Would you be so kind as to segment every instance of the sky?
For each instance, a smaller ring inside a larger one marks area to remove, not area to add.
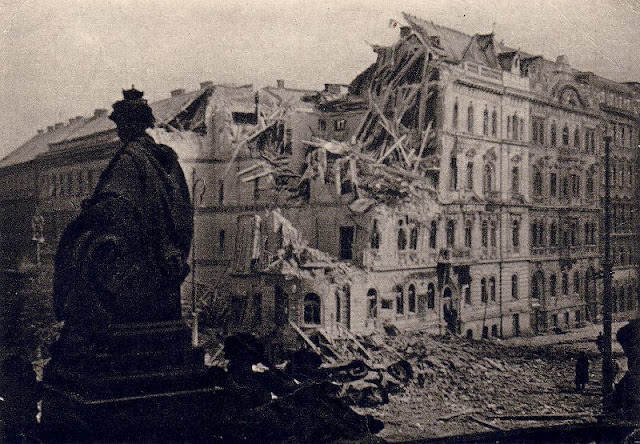
[[[640,80],[640,0],[200,0],[0,0],[0,158],[34,135],[38,129],[80,115],[91,116],[95,108],[107,108],[121,97],[121,89],[135,85],[151,101],[167,98],[172,89],[196,90],[202,81],[262,86],[275,85],[277,79],[284,79],[287,87],[321,89],[325,83],[347,83],[376,60],[371,44],[391,44],[400,32],[388,25],[391,18],[401,21],[403,11],[470,34],[494,32],[507,45],[554,60],[559,54],[568,55],[571,66],[619,81]]]

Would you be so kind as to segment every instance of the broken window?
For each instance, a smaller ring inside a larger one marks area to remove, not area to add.
[[[396,313],[399,314],[404,314],[404,301],[403,286],[399,285],[395,287],[396,299]]]
[[[493,324],[491,327],[491,336],[494,337],[498,337],[498,329],[496,324]]]
[[[353,257],[353,248],[354,234],[355,230],[353,226],[344,226],[340,228],[340,260],[351,260]]]
[[[288,321],[288,296],[282,289],[279,285],[276,285],[274,289],[274,321],[276,325],[280,326],[285,325]]]
[[[254,317],[254,322],[259,325],[262,321],[262,294],[260,293],[255,293],[252,298],[253,311]]]
[[[555,274],[551,274],[549,279],[550,285],[550,295],[553,299],[554,298],[557,296],[557,288],[556,290],[557,282],[556,276]]]
[[[318,122],[318,126],[319,130],[323,131],[326,130],[327,126],[326,124],[326,120],[322,119],[321,118]]]
[[[430,309],[434,309],[435,307],[435,287],[433,283],[429,283],[427,289],[427,308]]]
[[[567,296],[569,292],[569,278],[567,273],[566,272],[562,274],[562,291],[563,295]]]
[[[254,112],[249,113],[245,112],[232,112],[232,117],[235,124],[240,124],[257,125],[257,114]]]
[[[562,142],[564,146],[568,146],[569,142],[569,130],[567,125],[566,124],[563,128],[562,135]]]
[[[404,226],[404,221],[399,219],[398,223],[399,229],[398,227],[397,240],[397,247],[399,251],[401,251],[405,250],[407,245],[407,241],[406,232]]]
[[[576,128],[574,132],[574,146],[577,151],[580,147],[580,133],[578,128]]]
[[[518,290],[519,292],[518,278],[517,274],[513,274],[511,278],[511,291],[512,299],[518,299],[519,295]]]
[[[574,293],[579,294],[580,292],[580,284],[581,284],[579,272],[577,270],[574,274]]]
[[[339,290],[335,290],[335,318],[336,322],[341,322],[341,299]]]
[[[373,249],[379,249],[380,245],[380,233],[378,227],[378,220],[374,219],[372,224],[372,228],[370,242],[370,247]]]
[[[416,309],[416,292],[415,287],[412,283],[409,287],[408,292],[408,311],[411,313],[415,313]]]
[[[304,312],[304,324],[310,324],[319,325],[321,322],[321,303],[320,298],[317,294],[313,293],[309,293],[305,295],[303,304]]]
[[[482,338],[487,340],[489,331],[488,326],[483,326],[482,331]]]
[[[346,127],[346,119],[339,119],[334,121],[334,130],[337,131],[344,131]]]
[[[368,290],[367,295],[367,319],[373,319],[377,318],[377,291],[373,288]]]

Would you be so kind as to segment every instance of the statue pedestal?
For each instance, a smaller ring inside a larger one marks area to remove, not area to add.
[[[217,410],[221,395],[216,383],[220,383],[221,375],[203,365],[203,350],[191,347],[191,330],[181,321],[111,325],[107,330],[106,337],[94,356],[81,362],[68,362],[55,356],[45,370],[42,424],[46,437],[55,440],[102,440],[106,441],[202,439],[215,433],[211,413]]]

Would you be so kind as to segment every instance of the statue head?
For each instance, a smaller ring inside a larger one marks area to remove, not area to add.
[[[155,121],[152,111],[146,100],[142,98],[144,93],[135,89],[132,84],[131,90],[123,90],[124,99],[116,102],[112,105],[113,111],[109,117],[116,124],[119,136],[122,142],[125,143],[144,134],[146,129],[152,127]]]

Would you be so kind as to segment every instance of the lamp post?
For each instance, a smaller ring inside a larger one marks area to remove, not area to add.
[[[603,412],[609,412],[611,409],[611,398],[613,382],[612,347],[612,308],[611,304],[612,278],[612,266],[610,246],[611,238],[610,165],[610,150],[611,136],[607,135],[604,138],[605,160],[604,158],[605,182],[604,211],[604,248],[603,281],[604,286],[602,299],[603,325],[602,371],[602,394]]]
[[[192,344],[194,347],[198,345],[198,315],[196,289],[196,246],[195,215],[196,206],[201,203],[206,189],[206,185],[203,179],[197,177],[195,167],[192,170],[192,185],[191,190],[193,214],[192,223],[191,263],[191,288],[192,292],[191,296],[192,332]],[[199,185],[201,185],[202,189],[198,197],[196,196],[196,192]]]

